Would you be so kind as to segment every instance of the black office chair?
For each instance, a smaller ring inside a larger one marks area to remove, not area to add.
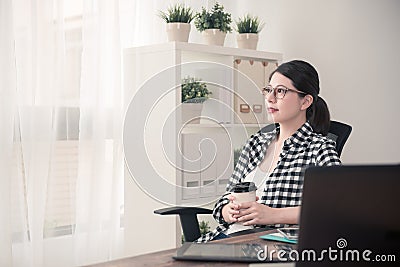
[[[352,126],[339,122],[335,121],[331,121],[329,131],[327,135],[328,138],[336,142],[336,150],[340,158],[344,146],[349,137],[352,130]]]
[[[212,214],[212,210],[204,208],[194,207],[169,207],[171,208],[166,208],[155,210],[154,213],[162,215],[179,215],[182,229],[184,237],[186,242],[192,242],[196,240],[200,237],[200,230],[198,221],[197,214]],[[340,156],[343,148],[352,130],[352,126],[339,122],[335,121],[331,121],[329,131],[327,137],[332,140],[336,141],[336,149],[339,156]],[[277,126],[274,124],[270,124],[261,129],[261,131],[266,132],[271,131]]]

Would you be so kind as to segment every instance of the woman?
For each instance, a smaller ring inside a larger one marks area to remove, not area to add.
[[[271,75],[269,83],[262,91],[264,96],[268,114],[279,126],[271,132],[260,131],[250,137],[243,149],[227,187],[227,191],[219,200],[214,207],[213,216],[220,225],[212,232],[201,237],[197,242],[202,242],[225,237],[229,233],[229,226],[237,222],[245,226],[264,225],[278,227],[288,224],[298,224],[299,219],[304,171],[307,166],[325,166],[340,165],[341,163],[336,151],[334,142],[325,137],[329,130],[330,118],[328,107],[323,99],[318,96],[320,90],[318,73],[309,63],[298,60],[281,64]],[[233,186],[239,182],[256,180],[261,177],[263,181],[259,189],[257,201],[238,204],[234,204],[234,197],[229,194]]]

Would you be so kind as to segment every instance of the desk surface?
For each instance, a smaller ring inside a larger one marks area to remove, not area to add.
[[[171,257],[176,254],[177,249],[171,249],[169,250],[161,251],[137,256],[113,261],[108,262],[89,266],[94,267],[120,267],[143,266],[197,266],[195,267],[204,266],[210,266],[210,262],[190,261],[176,261]],[[271,231],[267,231],[238,236],[220,240],[212,241],[213,242],[232,244],[235,243],[257,243],[263,245],[274,245],[278,243],[264,240],[259,238],[259,236],[272,232]],[[233,266],[248,266],[248,263],[235,263],[229,262],[223,263],[213,262],[212,266],[224,267]]]

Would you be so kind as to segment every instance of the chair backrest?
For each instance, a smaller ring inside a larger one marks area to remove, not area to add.
[[[328,138],[336,142],[336,150],[338,154],[339,158],[340,157],[344,146],[352,130],[352,126],[336,121],[331,121],[330,123],[330,127],[329,131],[327,135]],[[268,132],[273,130],[277,125],[278,124],[270,124],[266,126],[260,131],[264,132]]]
[[[341,153],[346,142],[352,130],[352,126],[336,121],[331,121],[330,124],[330,128],[327,137],[336,142],[336,150],[340,158]]]

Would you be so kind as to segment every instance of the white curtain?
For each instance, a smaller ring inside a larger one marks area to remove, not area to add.
[[[166,42],[165,25],[156,13],[179,1],[196,9],[213,4],[215,0],[191,1],[92,0],[0,0],[0,123],[0,230],[0,266],[78,266],[124,257],[123,222],[124,209],[122,133],[124,112],[131,96],[125,96],[122,87],[122,52],[125,47]],[[192,41],[200,42],[200,34],[192,30]]]
[[[0,230],[0,266],[78,266],[123,257],[123,188],[122,121],[123,115],[121,75],[121,51],[118,1],[83,1],[82,16],[66,17],[64,7],[69,4],[60,0],[1,0],[0,5],[0,59],[1,121],[0,142],[1,146],[0,171]]]

